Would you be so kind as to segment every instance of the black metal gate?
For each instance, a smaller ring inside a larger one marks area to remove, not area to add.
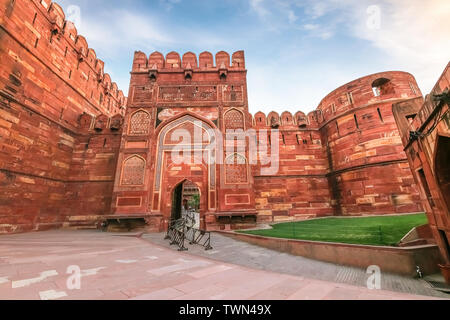
[[[199,245],[205,248],[205,250],[212,250],[213,248],[211,245],[211,232],[206,231],[198,229],[194,227],[195,223],[195,219],[191,213],[186,214],[186,216],[176,220],[171,220],[169,224],[165,239],[171,241],[170,245],[176,245],[179,247],[178,251],[187,251],[185,244],[186,239],[192,245]]]

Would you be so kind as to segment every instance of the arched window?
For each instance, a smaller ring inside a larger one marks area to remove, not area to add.
[[[248,183],[248,179],[247,160],[244,156],[237,153],[231,155],[226,159],[225,164],[225,176],[226,184],[243,184]]]
[[[145,160],[138,156],[132,156],[124,161],[122,169],[121,184],[122,185],[136,186],[144,184]]]
[[[391,94],[394,93],[394,89],[392,84],[390,80],[385,78],[379,78],[372,83],[372,88],[373,92],[376,97],[387,94]]]
[[[226,113],[224,117],[225,127],[227,129],[244,129],[245,125],[244,124],[244,115],[239,111],[235,109],[232,109]]]

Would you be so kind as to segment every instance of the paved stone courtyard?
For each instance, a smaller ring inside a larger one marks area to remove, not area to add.
[[[292,255],[268,249],[240,241],[235,240],[217,233],[214,233],[212,244],[215,250],[205,251],[202,247],[196,246],[190,246],[186,241],[186,245],[189,249],[189,253],[223,262],[244,266],[249,268],[262,270],[320,280],[338,283],[343,283],[363,287],[367,287],[367,281],[369,276],[365,270],[359,268],[343,266]],[[392,274],[383,273],[381,279],[381,289],[403,293],[416,294],[446,298],[450,298],[450,295],[435,290],[430,287],[426,281]],[[167,247],[170,247],[169,242],[164,240],[164,234],[147,234],[142,237],[155,244]]]
[[[352,269],[334,266],[270,251],[245,244],[214,234],[214,250],[206,253],[193,247],[188,253],[180,253],[161,241],[162,234],[146,235],[142,238],[92,231],[69,231],[65,230],[0,236],[0,299],[21,299],[46,300],[59,299],[82,300],[113,299],[165,300],[176,299],[190,300],[255,299],[293,300],[308,299],[430,299],[434,297],[409,294],[408,291],[424,295],[445,296],[414,286],[408,281],[388,281],[382,283],[397,283],[400,287],[397,292],[386,290],[370,290],[362,286],[362,274]],[[69,266],[78,266],[81,270],[81,290],[68,290],[67,282],[70,276],[67,272]],[[314,279],[321,278],[329,281]]]

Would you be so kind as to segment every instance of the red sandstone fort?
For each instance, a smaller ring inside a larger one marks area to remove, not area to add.
[[[169,54],[136,52],[133,60],[128,99],[104,71],[104,64],[71,22],[67,21],[61,8],[48,0],[0,0],[0,234],[61,227],[92,226],[105,219],[144,221],[152,230],[163,230],[181,205],[181,195],[186,184],[200,195],[200,224],[203,229],[213,230],[252,226],[259,222],[289,221],[316,217],[420,212],[424,210],[419,192],[393,111],[393,105],[404,106],[415,100],[416,110],[423,104],[423,97],[414,77],[407,72],[391,71],[366,76],[344,85],[327,95],[312,113],[291,112],[249,113],[244,52],[201,53]],[[197,129],[203,138],[189,143],[193,154],[214,141],[222,141],[223,146],[236,147],[231,154],[219,155],[212,149],[196,163],[176,163],[171,154],[176,145],[172,137],[177,130],[195,135]],[[230,129],[254,133],[241,139],[225,135]],[[257,146],[257,157],[251,161],[250,146]],[[406,113],[404,127],[412,123],[413,117]],[[264,160],[276,153],[278,157],[269,164]],[[262,170],[274,164],[277,171]],[[445,73],[448,88],[449,71]]]

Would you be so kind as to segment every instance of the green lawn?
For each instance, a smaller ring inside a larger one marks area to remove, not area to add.
[[[414,214],[412,215],[371,217],[335,218],[332,217],[328,218],[288,223],[284,223],[273,225],[273,229],[269,230],[243,231],[238,231],[244,233],[271,237],[306,240],[355,244],[394,246],[414,227],[429,223],[428,222],[425,214]]]

